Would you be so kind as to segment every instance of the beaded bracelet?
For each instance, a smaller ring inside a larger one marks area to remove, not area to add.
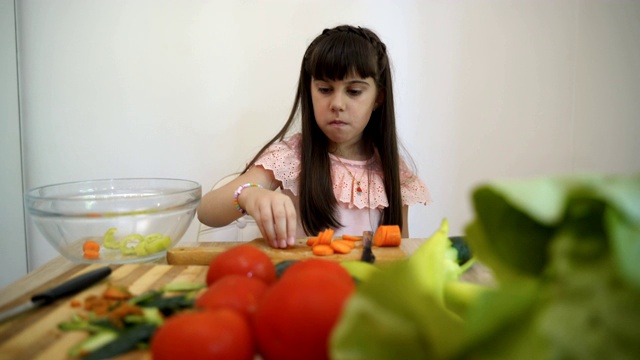
[[[234,193],[234,204],[237,210],[244,215],[248,214],[247,213],[239,204],[238,198],[242,191],[246,188],[250,187],[254,187],[263,188],[260,184],[252,183],[247,183],[245,184],[240,186]]]

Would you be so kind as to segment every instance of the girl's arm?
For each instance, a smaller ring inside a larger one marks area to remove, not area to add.
[[[402,219],[403,223],[402,230],[402,238],[409,238],[408,219],[408,215],[409,209],[408,205],[403,205],[402,210]]]
[[[204,224],[213,227],[225,226],[243,215],[236,208],[234,202],[234,193],[241,185],[249,183],[259,184],[264,188],[250,187],[243,189],[238,199],[240,206],[250,215],[254,218],[265,240],[273,247],[284,247],[295,244],[297,217],[294,206],[290,198],[282,193],[273,191],[278,188],[280,184],[274,177],[272,172],[260,166],[255,166],[235,179],[217,189],[211,191],[204,195],[197,211],[199,220]]]

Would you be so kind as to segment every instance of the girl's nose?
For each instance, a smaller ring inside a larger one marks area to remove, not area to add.
[[[334,111],[344,111],[345,104],[344,100],[341,95],[336,93],[331,99],[330,106],[331,110]]]

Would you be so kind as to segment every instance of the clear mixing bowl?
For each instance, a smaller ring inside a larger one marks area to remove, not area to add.
[[[185,233],[192,221],[201,198],[201,185],[190,180],[152,178],[133,178],[129,179],[110,179],[83,181],[50,185],[31,189],[25,195],[26,207],[36,226],[50,244],[61,254],[72,261],[80,263],[99,263],[116,264],[151,261],[166,256],[166,251],[177,243]]]

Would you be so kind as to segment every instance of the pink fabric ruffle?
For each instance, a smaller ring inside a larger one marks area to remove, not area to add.
[[[329,153],[331,161],[332,180],[334,193],[338,201],[345,204],[349,207],[380,209],[388,206],[388,201],[384,188],[382,173],[379,163],[374,158],[364,161],[357,161],[339,158]],[[255,163],[273,172],[276,179],[282,182],[283,188],[292,192],[297,197],[299,193],[300,157],[300,151],[301,134],[297,133],[284,141],[273,143]],[[421,203],[426,205],[430,200],[430,195],[425,185],[408,167],[402,160],[400,164],[401,188],[402,201],[404,205],[410,205]],[[357,192],[359,180],[362,193]]]

